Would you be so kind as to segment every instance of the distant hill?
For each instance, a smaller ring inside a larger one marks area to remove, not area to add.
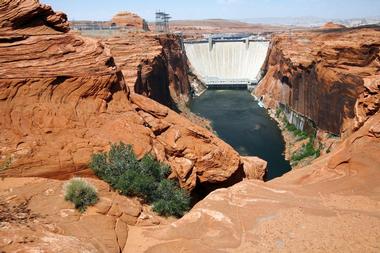
[[[332,22],[334,23],[343,25],[347,27],[353,27],[365,25],[378,24],[380,23],[380,16],[378,17],[363,18],[341,19],[331,19],[315,17],[279,17],[257,18],[250,18],[239,20],[247,23],[257,24],[278,25],[296,26],[309,27],[319,27],[328,22]]]
[[[230,33],[267,33],[283,31],[290,28],[286,26],[279,26],[264,24],[253,24],[236,20],[214,19],[206,19],[204,20],[176,20],[170,21],[170,31],[176,31],[181,32],[188,36],[195,37],[201,37],[205,34]],[[154,27],[154,23],[151,23],[151,27]]]

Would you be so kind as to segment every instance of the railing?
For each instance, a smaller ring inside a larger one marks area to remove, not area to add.
[[[257,84],[257,80],[241,79],[206,79],[204,82],[207,88],[217,88],[240,89],[251,89]]]
[[[245,39],[212,39],[212,43],[225,42],[241,42],[245,43],[246,41],[253,42],[270,42],[270,40],[268,39],[249,39],[243,38]],[[184,43],[187,44],[197,44],[204,43],[208,43],[211,41],[208,39],[201,39],[199,40],[184,40]]]

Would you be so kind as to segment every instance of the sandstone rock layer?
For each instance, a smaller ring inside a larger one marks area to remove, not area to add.
[[[162,105],[148,98],[135,94],[131,95],[125,80],[108,51],[102,43],[94,39],[81,37],[73,33],[67,32],[67,24],[64,14],[54,14],[51,8],[31,0],[5,1],[0,7],[0,33],[3,37],[0,41],[0,126],[0,165],[11,160],[9,167],[1,175],[12,176],[37,176],[53,178],[67,178],[77,174],[89,174],[88,165],[91,153],[108,150],[110,143],[122,141],[133,146],[138,156],[150,152],[156,155],[158,159],[171,165],[173,177],[177,177],[182,187],[192,191],[198,183],[219,183],[227,181],[237,171],[242,169],[239,155],[228,145],[203,128],[199,127]],[[152,79],[149,84],[154,85]]]
[[[131,28],[143,30],[148,30],[148,26],[145,20],[141,18],[141,17],[134,13],[128,12],[120,12],[113,17],[111,21],[114,25],[121,27]]]
[[[312,120],[318,128],[338,135],[347,132],[347,136],[354,129],[360,127],[368,118],[379,110],[380,104],[380,28],[355,28],[326,31],[302,32],[295,32],[291,34],[282,34],[274,36],[268,61],[267,73],[257,88],[255,93],[258,97],[262,97],[266,106],[273,108],[277,107],[279,103],[285,104],[298,113]]]
[[[89,180],[98,190],[99,202],[94,206],[88,208],[86,212],[82,214],[75,210],[73,204],[64,200],[64,182],[49,179],[33,178],[7,178],[2,181],[0,188],[0,214],[8,219],[0,219],[0,249],[6,252],[13,252],[17,251],[28,252],[36,251],[53,252],[119,252],[124,249],[128,236],[128,227],[134,225],[145,226],[161,224],[167,224],[175,219],[169,218],[161,218],[154,214],[149,207],[141,205],[138,200],[120,196],[116,192],[112,192],[107,184],[99,180]],[[8,218],[13,215],[13,218]]]
[[[121,36],[111,38],[105,41],[115,59],[116,65],[121,69],[127,85],[131,91],[151,98],[165,105],[175,108],[177,103],[188,102],[190,94],[190,85],[188,77],[189,70],[186,57],[181,45],[180,38],[175,35],[158,35],[150,33],[129,33],[119,35]]]
[[[380,138],[380,115],[379,113],[369,119],[360,130],[352,135],[335,151],[315,161],[312,165],[290,172],[282,177],[265,183],[260,181],[246,180],[229,188],[216,190],[199,203],[183,218],[171,224],[154,228],[131,228],[125,252],[208,252],[364,252],[377,252],[380,246],[380,217],[380,173],[379,168]],[[149,239],[142,242],[135,239],[142,235]]]

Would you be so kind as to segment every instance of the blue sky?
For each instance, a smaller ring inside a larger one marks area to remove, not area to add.
[[[380,0],[181,0],[119,0],[39,0],[42,2],[52,5],[55,10],[63,11],[68,14],[70,20],[108,20],[117,12],[123,10],[133,11],[148,20],[153,20],[155,11],[160,9],[170,13],[174,19],[198,19],[213,18],[236,19],[254,18],[275,17],[302,17],[309,16],[327,18],[352,18],[380,16]]]

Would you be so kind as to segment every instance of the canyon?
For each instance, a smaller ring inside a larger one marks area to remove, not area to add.
[[[4,32],[0,49],[2,54],[1,61],[2,84],[1,111],[2,145],[1,156],[12,160],[10,167],[1,175],[10,176],[38,176],[63,179],[76,175],[85,175],[90,173],[87,165],[91,154],[107,149],[110,143],[121,141],[132,144],[138,156],[151,152],[160,160],[170,164],[176,177],[180,178],[181,185],[188,190],[195,188],[197,182],[211,183],[222,183],[235,174],[243,173],[243,164],[237,152],[206,130],[193,124],[166,107],[134,92],[127,86],[130,76],[123,76],[102,43],[90,38],[80,37],[73,33],[65,32],[69,29],[66,22],[59,23],[57,32],[55,23],[49,23],[50,19],[56,20],[56,14],[48,7],[29,1],[12,2],[5,5],[13,8],[3,8],[4,17],[11,9],[21,28],[13,27],[4,21],[1,23],[3,31],[15,29],[11,36]],[[30,32],[26,26],[33,20],[41,25],[41,34],[28,35]],[[25,56],[25,51],[33,55],[33,60]],[[135,72],[137,81],[139,71],[138,66]],[[19,38],[13,39],[14,33],[19,34]],[[17,12],[18,8],[25,11]]]
[[[341,136],[329,151],[307,165],[268,182],[262,182],[266,168],[266,162],[256,157],[244,157],[213,133],[176,112],[178,104],[187,103],[192,89],[187,58],[178,38],[174,35],[132,32],[124,36],[102,39],[81,36],[70,30],[66,15],[33,0],[7,0],[0,2],[0,165],[0,251],[88,252],[327,252],[375,252],[379,251],[380,225],[379,211],[380,201],[380,113],[380,31],[379,27],[349,28],[326,27],[320,30],[279,33],[272,37],[263,70],[264,77],[253,92],[270,111],[282,105],[313,122],[319,133]],[[137,199],[121,196],[93,174],[87,167],[91,154],[108,150],[111,144],[121,141],[132,145],[138,157],[151,152],[160,161],[171,166],[171,178],[177,179],[181,187],[191,192],[199,190],[214,190],[198,203],[181,219],[159,217],[149,207]],[[84,213],[76,212],[72,205],[64,200],[62,188],[65,180],[74,176],[85,177],[98,188],[100,201]]]

